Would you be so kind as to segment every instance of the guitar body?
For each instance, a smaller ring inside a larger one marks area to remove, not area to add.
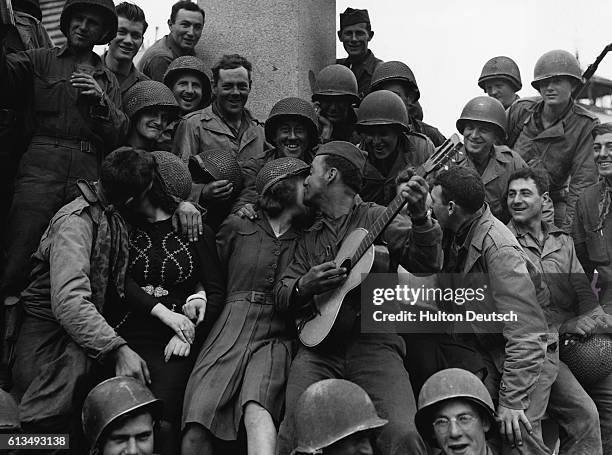
[[[383,267],[388,266],[386,248],[382,247],[383,251],[379,251],[379,247],[371,246],[350,270],[346,280],[340,287],[322,294],[315,296],[314,300],[319,313],[306,322],[298,322],[298,326],[302,327],[299,333],[299,339],[306,347],[315,347],[324,341],[332,331],[341,335],[350,332],[360,309],[348,308],[342,304],[348,294],[361,284],[365,275],[371,272],[375,263]],[[368,233],[367,229],[359,228],[349,234],[342,243],[334,261],[337,266],[350,259],[359,246],[362,240]]]

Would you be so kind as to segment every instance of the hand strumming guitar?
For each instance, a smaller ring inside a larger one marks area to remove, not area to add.
[[[337,267],[333,261],[329,261],[316,266],[311,267],[306,274],[299,279],[296,285],[296,291],[299,297],[306,300],[316,295],[326,292],[339,286],[347,279],[347,269],[342,267]]]

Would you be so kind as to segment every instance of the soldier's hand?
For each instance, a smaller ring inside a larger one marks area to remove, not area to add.
[[[151,384],[150,374],[145,361],[135,352],[126,345],[122,345],[111,354],[115,362],[115,376],[129,376],[138,379],[146,385]]]
[[[236,212],[237,216],[241,217],[242,218],[247,218],[251,220],[258,218],[257,212],[255,211],[254,206],[253,204],[249,203],[248,203],[243,206]]]
[[[501,405],[498,405],[497,415],[500,426],[500,433],[503,439],[504,439],[513,447],[517,446],[522,446],[522,437],[520,427],[521,422],[524,426],[530,435],[533,431],[532,426],[523,410],[517,410],[508,408]]]
[[[178,206],[172,217],[172,223],[174,231],[187,237],[190,241],[194,242],[198,240],[198,236],[203,234],[203,224],[201,212],[191,203],[183,200]]]
[[[102,100],[104,94],[103,90],[93,76],[89,74],[80,72],[73,72],[70,77],[70,82],[73,87],[79,90],[82,95],[94,98],[98,101]]]
[[[169,361],[172,355],[181,357],[185,357],[189,356],[190,350],[190,344],[182,342],[175,334],[170,340],[166,346],[164,350],[164,358],[165,362]]]
[[[429,188],[425,179],[417,175],[414,175],[407,181],[399,183],[398,187],[398,191],[407,202],[409,212],[411,216],[417,218],[425,216],[427,211],[427,200],[429,192]]]
[[[214,182],[207,184],[202,188],[201,197],[204,201],[225,200],[229,199],[231,197],[233,190],[233,185],[227,180],[219,180]]]
[[[596,332],[601,325],[598,321],[590,317],[591,316],[580,316],[566,322],[563,326],[563,331],[567,333],[572,333],[583,336],[587,336],[592,334]]]
[[[301,277],[298,283],[298,287],[302,296],[309,297],[326,292],[339,286],[347,279],[347,269],[342,267],[337,267],[333,260],[319,265],[311,267],[309,271],[305,275]]]
[[[333,126],[330,120],[325,117],[322,113],[321,107],[319,101],[313,103],[314,108],[317,115],[319,125],[320,137],[322,143],[330,141],[333,131]]]

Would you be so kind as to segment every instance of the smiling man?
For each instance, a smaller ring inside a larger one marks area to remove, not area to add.
[[[6,260],[1,283],[3,297],[17,295],[27,283],[30,258],[53,214],[62,206],[77,196],[76,179],[96,180],[99,175],[100,165],[105,155],[119,145],[127,129],[127,119],[120,109],[121,101],[119,86],[116,78],[93,50],[94,45],[106,44],[115,37],[117,30],[117,18],[112,0],[67,0],[60,17],[60,29],[67,38],[67,44],[60,48],[30,50],[5,56],[3,45],[0,54],[0,89],[5,93],[31,93],[34,126],[27,150],[21,160],[13,201],[9,214],[6,234],[2,240],[6,242]]]
[[[486,440],[487,433],[495,427],[495,412],[492,399],[487,389],[477,376],[468,371],[458,368],[450,368],[438,372],[431,376],[422,387],[419,397],[419,409],[415,417],[416,425],[423,439],[433,447],[441,449],[443,455],[492,455],[493,451],[488,446]]]
[[[369,42],[374,37],[374,31],[372,31],[368,11],[365,9],[355,9],[348,7],[344,12],[340,14],[340,29],[337,33],[338,37],[347,53],[347,58],[337,60],[337,63],[348,67],[354,74],[357,80],[359,95],[361,99],[369,92],[371,80],[375,69],[382,60],[375,57],[371,50],[368,49]]]
[[[585,188],[596,182],[597,174],[591,155],[593,140],[591,133],[595,125],[599,123],[596,116],[575,102],[572,94],[582,83],[581,69],[577,60],[571,53],[563,50],[553,50],[542,55],[535,64],[532,85],[540,94],[542,98],[532,99],[520,99],[513,104],[508,111],[508,145],[520,155],[530,167],[544,168],[550,177],[550,196],[554,205],[554,224],[569,233],[575,213],[575,205],[579,195]]]
[[[170,33],[159,40],[146,50],[139,63],[139,70],[152,79],[163,82],[164,75],[170,63],[178,57],[185,55],[195,55],[195,47],[201,36],[205,21],[205,13],[196,3],[187,0],[178,2],[173,5],[168,23]]]
[[[185,116],[177,128],[174,139],[173,152],[187,162],[191,156],[221,149],[227,152],[228,156],[236,159],[242,167],[251,158],[259,157],[264,153],[265,135],[262,125],[254,118],[246,107],[251,87],[251,79],[252,65],[246,58],[237,54],[223,56],[212,68],[213,78],[213,103],[208,107]],[[233,195],[233,185],[227,180],[220,180],[206,184],[194,184],[190,200],[204,204],[213,201],[217,202],[227,200]]]
[[[123,2],[116,6],[116,10],[118,18],[118,25],[117,34],[109,44],[108,51],[103,55],[103,60],[107,68],[113,72],[119,81],[122,99],[128,90],[128,89],[138,82],[150,79],[145,75],[137,70],[133,63],[134,58],[143,44],[144,34],[148,26],[143,10],[135,4]]]

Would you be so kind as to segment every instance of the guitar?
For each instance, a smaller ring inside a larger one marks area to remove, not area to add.
[[[343,241],[334,261],[338,266],[346,268],[348,275],[344,283],[336,289],[314,296],[314,305],[316,311],[296,320],[298,334],[301,342],[307,347],[315,347],[328,338],[333,329],[334,335],[345,333],[351,329],[357,314],[355,310],[351,311],[348,304],[343,307],[343,302],[349,293],[354,292],[363,281],[363,277],[373,270],[373,265],[384,263],[384,256],[388,254],[385,247],[374,246],[374,242],[407,202],[399,193],[387,207],[385,211],[375,222],[369,230],[358,228],[351,232]],[[455,159],[460,152],[461,143],[457,134],[453,134],[430,156],[428,160],[416,169],[415,174],[425,177],[442,168]],[[345,310],[340,318],[341,308]]]

